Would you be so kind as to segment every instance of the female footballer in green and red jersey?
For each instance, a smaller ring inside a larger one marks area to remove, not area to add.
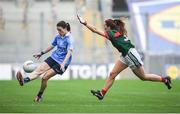
[[[146,74],[144,70],[143,63],[139,54],[136,50],[135,47],[128,38],[127,36],[127,32],[125,28],[125,24],[122,20],[118,19],[114,20],[110,19],[105,20],[105,22],[104,27],[105,31],[102,31],[97,29],[91,25],[86,22],[82,17],[77,16],[79,20],[79,22],[85,26],[90,30],[93,32],[98,34],[104,37],[109,40],[116,49],[121,53],[120,60],[117,60],[117,61],[114,66],[108,77],[104,86],[101,90],[91,90],[91,93],[95,96],[100,100],[102,100],[104,97],[106,93],[110,88],[112,86],[116,76],[122,71],[128,67],[130,67],[135,75],[141,79],[142,80],[147,81],[151,81],[162,82],[166,85],[168,89],[171,89],[171,78],[167,76],[168,77],[162,77],[158,75],[154,74]]]

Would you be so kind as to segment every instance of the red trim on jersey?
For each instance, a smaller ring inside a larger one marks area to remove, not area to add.
[[[118,32],[117,31],[114,35],[115,38],[119,37],[121,34]]]

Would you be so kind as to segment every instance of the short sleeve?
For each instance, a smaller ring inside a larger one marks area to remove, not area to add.
[[[69,37],[67,41],[68,43],[67,50],[73,50],[74,46],[73,48],[73,38],[71,37]]]
[[[114,30],[109,30],[105,32],[106,38],[110,40],[110,38],[117,38],[121,35],[118,31]]]
[[[57,44],[57,35],[52,42],[52,44],[51,42],[52,46],[56,46]]]

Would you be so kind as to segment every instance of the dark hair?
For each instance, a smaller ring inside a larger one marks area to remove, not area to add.
[[[125,35],[126,37],[127,33],[127,30],[125,28],[125,24],[122,20],[118,19],[113,19],[115,20],[110,19],[106,19],[108,20],[105,20],[106,25],[109,27],[111,28],[109,29],[114,29],[119,31],[120,33],[120,34],[124,36]]]
[[[110,19],[106,19],[108,20],[105,20],[106,25],[109,27],[110,27],[110,29],[118,30],[117,26],[114,22],[114,20]]]
[[[121,20],[119,19],[115,19],[114,22],[118,27],[120,34],[127,36],[125,35],[127,35],[127,31],[125,27],[125,23]]]
[[[66,27],[67,31],[71,31],[70,24],[65,22],[66,21],[62,21],[58,22],[56,26],[58,27],[59,26],[63,28],[64,30]]]

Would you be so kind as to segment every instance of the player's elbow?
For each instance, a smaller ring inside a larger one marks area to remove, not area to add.
[[[96,28],[91,29],[92,32],[97,33],[97,32]]]

